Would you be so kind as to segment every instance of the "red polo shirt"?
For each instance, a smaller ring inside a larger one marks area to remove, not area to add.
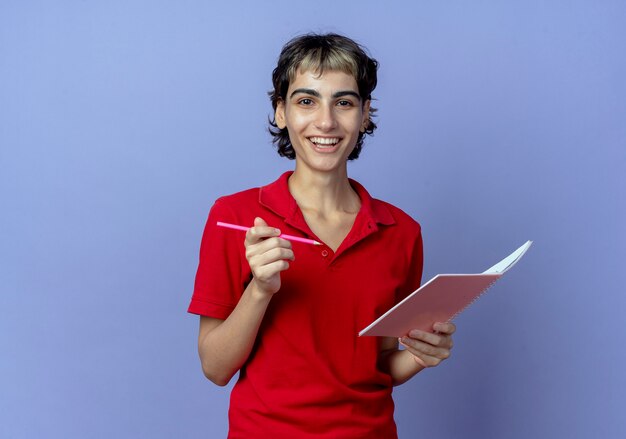
[[[420,226],[400,209],[371,197],[361,185],[351,179],[351,185],[360,197],[361,207],[351,230],[335,253],[328,247],[293,242],[295,259],[281,276],[282,286],[271,300],[250,356],[240,371],[239,378],[232,391],[229,415],[229,438],[316,438],[393,438],[397,436],[393,415],[392,384],[390,376],[378,370],[379,337],[358,337],[358,332],[420,285],[422,270],[422,243]],[[320,240],[310,229],[288,188],[287,181],[292,172],[286,172],[274,183],[218,199],[211,209],[202,240],[199,265],[189,312],[225,320],[235,307],[252,276],[245,256],[243,232],[218,228],[216,222],[221,221],[250,226],[257,215],[284,233]]]

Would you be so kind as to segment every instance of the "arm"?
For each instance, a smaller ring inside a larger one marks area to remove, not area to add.
[[[385,337],[382,342],[379,364],[380,369],[390,374],[394,386],[402,384],[424,369],[436,366],[449,357],[453,346],[452,335],[457,327],[451,323],[435,323],[433,328],[436,332],[432,333],[416,330],[410,331],[406,336],[399,339]],[[407,349],[398,351],[398,341]]]
[[[245,235],[246,256],[252,272],[253,278],[244,291],[236,307],[226,320],[222,320],[208,317],[201,317],[198,344],[198,349],[203,371],[206,377],[219,386],[226,385],[247,359],[251,351],[267,307],[272,297],[280,288],[280,272],[286,270],[289,266],[288,260],[294,260],[290,242],[277,237],[281,232],[269,226],[261,219],[257,217],[253,226]]]

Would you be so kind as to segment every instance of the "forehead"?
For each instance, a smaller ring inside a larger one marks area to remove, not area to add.
[[[289,85],[289,92],[299,88],[313,89],[321,92],[325,90],[329,91],[348,90],[358,92],[358,86],[355,78],[351,74],[336,70],[327,70],[322,73],[314,70],[300,70],[299,68]]]

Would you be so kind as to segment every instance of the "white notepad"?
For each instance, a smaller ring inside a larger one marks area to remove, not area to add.
[[[360,332],[358,336],[385,336],[400,337],[406,335],[412,328],[432,332],[434,323],[451,321],[473,302],[519,261],[531,245],[533,241],[528,241],[501,261],[482,273],[478,274],[439,274],[412,293]]]

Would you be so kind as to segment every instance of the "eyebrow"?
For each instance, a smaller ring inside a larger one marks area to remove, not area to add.
[[[321,94],[317,90],[305,88],[300,88],[295,90],[291,93],[290,98],[297,94],[307,94],[321,99]],[[335,92],[331,97],[336,98],[347,96],[352,96],[360,101],[361,99],[359,94],[351,90],[341,91]]]

